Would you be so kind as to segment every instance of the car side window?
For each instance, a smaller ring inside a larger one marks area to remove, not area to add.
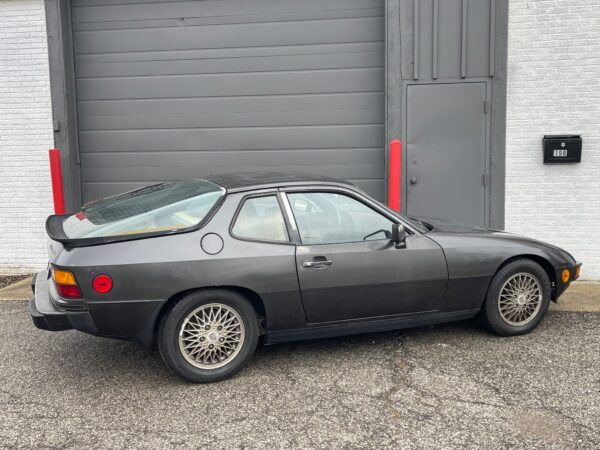
[[[287,194],[300,234],[303,245],[344,243],[386,239],[391,238],[392,221],[372,209],[361,202],[349,196],[343,194],[327,192],[312,192],[308,193],[291,193]]]
[[[236,217],[232,232],[234,236],[244,239],[287,242],[289,238],[284,219],[276,196],[274,195],[259,197],[253,197],[245,199],[243,204]]]

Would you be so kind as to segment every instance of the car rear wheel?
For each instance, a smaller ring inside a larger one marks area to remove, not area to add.
[[[518,259],[501,268],[492,281],[483,309],[483,317],[488,327],[497,334],[504,336],[513,336],[527,333],[536,327],[544,317],[550,304],[551,284],[549,277],[541,266],[532,260],[524,259]]]
[[[188,381],[202,383],[218,381],[232,376],[244,367],[255,351],[259,336],[257,317],[251,304],[242,296],[234,292],[223,290],[211,290],[191,293],[176,303],[160,323],[158,338],[158,347],[161,355],[168,367]]]

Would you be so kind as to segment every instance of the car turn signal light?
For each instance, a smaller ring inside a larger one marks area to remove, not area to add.
[[[562,281],[563,283],[567,283],[569,281],[570,277],[570,272],[568,269],[564,269],[562,272]]]
[[[72,272],[66,270],[56,269],[52,269],[52,276],[54,280],[57,284],[68,285],[77,285],[75,278]]]
[[[72,272],[65,270],[53,268],[52,271],[52,277],[55,283],[56,288],[59,296],[65,298],[81,298],[81,293],[74,276]]]

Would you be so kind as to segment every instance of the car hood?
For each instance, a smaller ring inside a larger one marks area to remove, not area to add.
[[[431,236],[435,240],[436,234],[442,235],[471,235],[487,236],[495,241],[501,240],[504,241],[510,241],[539,248],[543,248],[554,251],[561,256],[574,262],[576,261],[572,254],[561,248],[543,241],[500,230],[477,226],[440,219],[421,217],[410,217],[423,223],[430,230]]]

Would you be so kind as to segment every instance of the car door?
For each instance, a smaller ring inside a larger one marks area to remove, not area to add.
[[[295,223],[301,243],[296,249],[296,262],[302,298],[309,324],[354,319],[360,319],[439,310],[447,282],[447,267],[441,247],[425,236],[409,230],[405,248],[397,248],[391,239],[392,217],[377,209],[374,204],[352,191],[331,190],[289,191],[284,194],[284,200]]]

